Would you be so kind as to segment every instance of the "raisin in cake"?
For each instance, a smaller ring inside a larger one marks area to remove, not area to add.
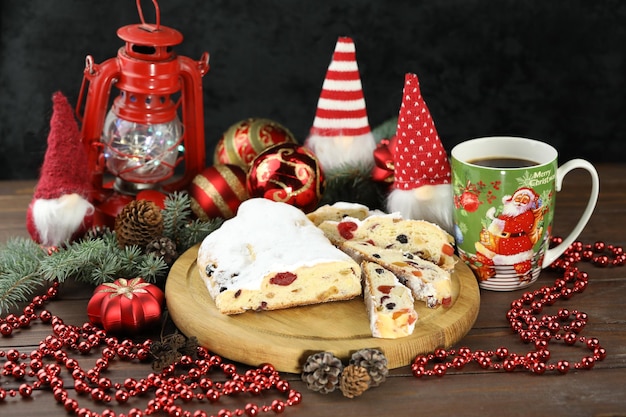
[[[346,217],[340,221],[325,220],[318,226],[335,245],[340,246],[342,242],[350,240],[368,242],[381,248],[394,249],[419,256],[434,263],[448,271],[452,271],[456,262],[454,257],[453,238],[437,225],[423,220],[402,219],[397,213],[373,215],[361,220],[351,217]]]
[[[408,336],[413,333],[418,316],[414,308],[414,300],[410,292],[398,279],[392,272],[375,263],[364,261],[361,265],[364,283],[364,301],[369,317],[372,336],[379,338],[386,338],[393,339]]]
[[[374,262],[389,270],[398,277],[400,281],[410,289],[416,299],[423,301],[431,308],[441,305],[450,306],[452,299],[452,287],[450,273],[434,264],[410,253],[406,253],[393,249],[380,248],[367,242],[346,241],[341,244],[341,248],[358,262],[365,260]]]
[[[339,221],[346,217],[353,217],[361,220],[364,219],[370,215],[370,211],[368,207],[362,204],[346,202],[337,202],[331,205],[324,205],[312,212],[307,214],[307,216],[316,226],[328,220],[335,221]]]
[[[352,258],[334,246],[325,236],[306,216],[302,211],[290,205],[261,198],[253,198],[241,204],[235,217],[224,222],[222,226],[204,239],[198,251],[197,266],[219,311],[225,314],[235,314],[250,310],[270,310],[353,298],[361,294],[360,267]]]

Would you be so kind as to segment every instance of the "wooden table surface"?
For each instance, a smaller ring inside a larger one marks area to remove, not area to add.
[[[446,376],[415,379],[408,366],[393,370],[383,384],[349,400],[338,391],[324,395],[307,390],[297,374],[284,374],[292,386],[303,394],[302,404],[287,408],[283,416],[402,416],[407,415],[450,416],[626,416],[626,267],[599,268],[585,262],[581,267],[591,275],[586,291],[566,301],[558,301],[554,308],[578,309],[588,314],[589,322],[581,335],[598,338],[608,353],[605,360],[597,363],[592,370],[573,370],[563,376],[555,373],[536,375],[523,371],[507,372],[482,369],[473,362],[460,371],[450,371]],[[579,239],[585,243],[601,241],[621,246],[626,245],[624,221],[626,217],[626,164],[598,165],[601,182],[600,196],[595,213]],[[500,292],[481,291],[480,311],[474,326],[456,347],[466,346],[472,349],[492,350],[502,346],[521,354],[532,350],[532,346],[521,342],[510,330],[505,315],[511,302],[520,296],[521,292]],[[0,245],[15,236],[28,237],[25,227],[25,212],[33,191],[34,181],[0,182]],[[562,191],[557,196],[554,234],[563,236],[572,228],[583,209],[590,182],[584,172],[575,171],[566,177]],[[86,306],[93,288],[66,281],[61,288],[58,297],[48,304],[48,309],[69,324],[79,325],[87,321]],[[38,389],[29,400],[11,396],[0,402],[0,415],[5,417],[41,415],[54,416],[68,415],[63,407],[55,402],[49,389]],[[23,352],[31,352],[50,331],[50,327],[38,322],[27,329],[16,332],[10,337],[0,337],[0,351],[15,348]],[[115,382],[130,377],[141,380],[151,372],[150,364],[118,361],[110,366],[106,375]],[[273,391],[270,396],[225,399],[226,403],[194,402],[184,406],[192,412],[200,408],[211,414],[234,403],[241,407],[249,400],[259,403],[280,397]],[[576,362],[589,351],[578,346],[568,348],[560,343],[551,348],[551,361],[562,359]],[[93,403],[90,398],[74,395],[71,378],[66,377],[70,396],[78,397],[80,405],[101,413],[105,406]],[[136,398],[122,407],[113,401],[109,406],[117,413],[127,413],[131,407],[144,408],[148,399]],[[552,284],[559,276],[556,272],[544,271],[533,288]],[[14,379],[0,376],[0,388],[17,389],[18,384]],[[92,367],[96,354],[79,357],[82,367]]]

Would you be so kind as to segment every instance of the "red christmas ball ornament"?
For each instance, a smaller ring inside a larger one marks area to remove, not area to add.
[[[247,186],[250,197],[263,197],[274,201],[287,203],[299,208],[305,212],[313,211],[321,199],[324,186],[324,179],[319,162],[311,151],[301,145],[286,143],[270,148],[260,154],[254,159],[247,176]]]
[[[151,201],[157,205],[161,209],[165,209],[165,201],[167,198],[166,194],[157,190],[147,189],[148,190],[143,190],[137,193],[136,200],[144,200]]]
[[[205,169],[194,178],[188,189],[191,209],[198,218],[204,221],[218,217],[226,219],[233,217],[235,215],[240,204],[248,198],[248,193],[246,187],[246,172],[240,166],[234,165],[216,165]]]
[[[216,146],[214,156],[214,165],[222,164],[235,165],[239,166],[247,171],[255,157],[265,150],[273,146],[284,143],[296,143],[294,136],[287,128],[279,123],[272,120],[261,118],[248,118],[234,124],[227,129],[219,140]]]
[[[125,333],[135,332],[159,323],[161,318],[164,299],[164,294],[157,286],[146,282],[140,277],[131,279],[120,278],[111,283],[105,283],[98,286],[88,304],[87,311],[90,323],[101,326],[107,331]]]

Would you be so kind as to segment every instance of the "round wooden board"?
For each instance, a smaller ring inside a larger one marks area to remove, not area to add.
[[[470,269],[460,261],[452,275],[453,289],[453,303],[449,308],[428,309],[423,302],[416,302],[415,306],[419,317],[413,335],[396,339],[372,338],[368,318],[362,298],[273,311],[251,312],[230,316],[221,314],[217,309],[199,273],[196,264],[198,244],[181,255],[173,266],[167,279],[165,292],[168,311],[176,325],[187,337],[196,336],[200,344],[212,352],[234,361],[254,366],[264,363],[271,363],[278,371],[300,373],[302,365],[311,354],[328,350],[346,363],[354,351],[365,348],[378,348],[386,355],[389,369],[409,365],[416,355],[430,352],[439,347],[448,347],[456,343],[471,329],[479,311],[480,295],[476,279]]]

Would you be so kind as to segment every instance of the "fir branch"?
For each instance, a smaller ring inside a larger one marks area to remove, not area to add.
[[[47,280],[42,277],[38,272],[39,260],[47,256],[46,252],[32,240],[23,238],[15,238],[8,241],[5,246],[0,249],[0,314],[3,314],[9,310],[17,307],[20,303],[27,302],[30,296],[39,289],[47,284]]]
[[[164,203],[165,205],[162,211],[164,229],[163,231],[163,235],[169,238],[179,247],[181,231],[190,220],[191,213],[190,204],[190,198],[186,192],[174,192],[167,197]]]
[[[377,143],[384,139],[390,139],[395,136],[397,127],[398,117],[392,117],[381,124],[372,129],[372,133]]]
[[[159,278],[163,276],[168,272],[169,268],[167,264],[162,257],[155,256],[154,254],[148,254],[141,257],[136,267],[138,272],[137,276],[143,277],[145,281],[150,282],[155,282]]]
[[[221,226],[224,220],[221,218],[215,218],[205,222],[198,219],[190,222],[182,229],[180,234],[181,240],[177,248],[181,254],[188,249],[196,244],[201,242],[204,238]]]
[[[371,179],[371,166],[367,165],[362,166],[350,165],[346,165],[326,177],[325,181],[325,190],[320,204],[331,204],[340,201],[359,203],[367,206],[372,209],[379,209],[384,206],[385,192],[385,186],[376,182]]]
[[[73,278],[77,281],[95,285],[99,285],[105,282],[111,282],[121,277],[132,278],[140,276],[150,283],[164,277],[167,271],[167,265],[164,260],[142,252],[141,248],[137,246],[128,246],[120,249],[115,239],[105,236],[99,239],[83,240],[69,244],[42,260],[40,267],[40,273],[49,280],[55,279],[62,282],[69,278]],[[142,275],[145,270],[150,271],[146,276]],[[151,267],[145,268],[146,261]]]
[[[222,223],[223,219],[217,218],[204,221],[197,219],[193,220],[190,205],[190,198],[186,192],[174,192],[168,196],[165,201],[165,206],[162,212],[164,227],[163,235],[173,241],[176,245],[177,251],[181,254],[192,246],[202,241],[206,236],[219,227]]]

